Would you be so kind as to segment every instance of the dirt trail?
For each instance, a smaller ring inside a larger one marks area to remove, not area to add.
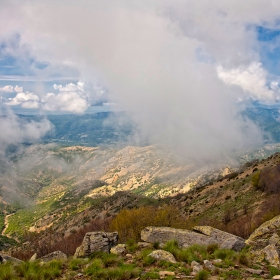
[[[7,229],[9,224],[8,219],[10,216],[15,215],[13,214],[8,214],[10,215],[6,215],[4,221],[4,226],[5,226],[1,234],[8,237],[13,239],[17,241],[18,242],[20,241],[15,237],[13,237],[9,234],[7,234],[5,233]]]

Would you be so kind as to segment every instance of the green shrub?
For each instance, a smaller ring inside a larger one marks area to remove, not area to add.
[[[240,254],[239,252],[237,259],[238,259],[238,263],[246,266],[249,266],[251,262],[249,257],[248,254],[247,254],[243,252],[241,252]]]
[[[268,267],[270,274],[271,278],[276,275],[280,275],[280,269],[276,267],[272,266],[270,266]]]
[[[87,262],[83,259],[79,258],[74,258],[70,260],[69,264],[69,268],[72,270],[78,270],[82,265],[86,263]]]
[[[256,188],[260,187],[259,186],[260,172],[258,171],[259,172],[255,172],[252,176],[252,185]]]
[[[174,252],[173,253],[177,261],[181,261],[190,263],[193,261],[201,262],[203,259],[207,259],[211,258],[211,255],[207,252],[207,248],[205,247],[207,246],[194,244],[190,246],[185,249],[180,249],[174,250]]]
[[[217,244],[211,243],[213,244],[208,244],[206,248],[206,249],[209,254],[213,254],[218,248],[219,250],[219,245]]]
[[[13,268],[13,266],[10,262],[6,262],[8,263],[0,264],[0,280],[5,280],[16,279],[15,276],[15,272]]]
[[[113,265],[117,265],[120,259],[117,255],[105,252],[95,252],[90,255],[90,259],[94,259],[97,258],[101,259],[105,267],[108,267]]]
[[[159,279],[159,275],[158,272],[152,271],[151,272],[147,272],[147,273],[141,276],[141,279]]]
[[[157,241],[153,243],[153,248],[155,249],[159,249],[159,247],[160,243]]]
[[[118,267],[114,267],[112,268],[104,269],[97,271],[93,276],[92,274],[92,279],[101,280],[99,279],[114,280],[127,280],[129,279],[138,277],[140,274],[140,273],[139,269],[135,268],[130,269]]]
[[[84,273],[87,275],[93,275],[95,274],[103,268],[104,268],[104,264],[103,264],[102,260],[97,258],[98,259],[94,259],[92,263],[84,270]]]
[[[234,251],[229,249],[217,249],[213,254],[215,258],[225,260],[230,260],[234,261],[236,258],[236,254],[238,254]]]
[[[171,240],[169,241],[164,245],[163,250],[165,250],[173,254],[175,254],[178,250],[179,249],[178,245],[178,241],[176,240]]]
[[[130,239],[126,242],[127,247],[126,247],[128,251],[132,252],[132,253],[136,251],[138,247],[137,243],[134,241],[136,240]]]
[[[206,270],[203,270],[199,271],[195,277],[195,280],[207,280],[209,276],[209,274]]]

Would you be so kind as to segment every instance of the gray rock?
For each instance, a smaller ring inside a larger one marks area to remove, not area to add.
[[[201,265],[195,261],[192,261],[191,263],[192,271],[192,275],[196,275],[198,273],[203,270],[203,269],[202,265]]]
[[[280,238],[278,235],[278,233],[280,229],[280,215],[264,223],[254,231],[246,241],[246,244],[250,245],[252,251],[256,251],[261,250],[267,246],[268,245],[275,245],[280,252]]]
[[[154,246],[150,243],[144,242],[138,242],[137,245],[139,249],[147,248],[151,248]]]
[[[208,260],[204,260],[203,262],[206,269],[207,268],[209,270],[214,271],[215,270],[215,266]]]
[[[264,273],[264,271],[260,269],[255,269],[247,268],[246,271],[250,272],[252,274],[260,275]]]
[[[173,263],[176,263],[176,261],[173,255],[169,252],[162,250],[156,250],[154,251],[147,256],[149,256],[157,260],[162,260]]]
[[[113,246],[117,245],[118,239],[118,233],[116,232],[90,232],[86,233],[82,243],[80,247],[77,248],[74,256],[77,257],[87,257],[94,252],[102,251],[106,252],[110,252],[110,250]]]
[[[67,255],[64,253],[60,251],[55,251],[40,258],[40,260],[44,262],[48,262],[54,260],[67,260]]]
[[[275,245],[268,245],[262,250],[265,254],[265,259],[270,262],[270,264],[274,266],[279,267],[280,263],[279,254],[277,249]]]
[[[244,248],[246,244],[245,245],[245,240],[241,240],[240,238],[232,237],[233,238],[226,239],[220,246],[221,248],[234,250],[236,251],[240,251]]]
[[[215,244],[227,246],[228,248],[236,250],[241,250],[245,245],[245,240],[239,237],[223,231],[214,228],[209,226],[198,226],[193,228],[193,230],[177,229],[172,228],[168,227],[147,227],[141,231],[141,239],[146,242],[152,243],[157,242],[164,243],[171,240],[177,240],[180,247],[186,247],[195,244],[206,245],[215,243]]]
[[[1,256],[0,263],[4,263],[9,261],[15,263],[22,263],[22,261],[16,258],[9,256],[10,255],[1,254]]]
[[[126,251],[126,245],[124,244],[120,244],[116,245],[117,246],[111,248],[110,251],[110,253],[118,255],[123,255]]]

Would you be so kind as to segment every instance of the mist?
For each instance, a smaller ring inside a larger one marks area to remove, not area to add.
[[[246,103],[255,100],[267,103],[277,101],[279,97],[278,87],[269,89],[268,84],[277,80],[270,80],[271,76],[262,64],[260,54],[261,45],[257,38],[256,26],[264,26],[277,29],[280,7],[279,1],[256,0],[244,1],[140,1],[69,1],[49,1],[43,3],[36,1],[3,1],[1,11],[2,21],[7,21],[7,29],[0,32],[0,40],[16,33],[20,35],[20,49],[25,50],[18,54],[24,56],[27,49],[37,60],[46,61],[54,68],[59,65],[69,65],[80,72],[80,81],[96,82],[108,90],[108,101],[115,103],[129,114],[140,132],[135,138],[148,139],[150,143],[156,143],[171,150],[182,157],[199,163],[223,161],[243,151],[254,148],[263,143],[262,134],[258,127],[251,121],[243,117],[242,113],[246,108]],[[68,100],[74,104],[66,108],[76,108],[74,112],[82,113],[89,105],[81,99],[89,100],[89,96],[73,95]],[[53,96],[51,105],[57,109],[64,108],[56,104],[67,99]],[[49,73],[37,70],[37,76]],[[67,92],[62,92],[65,97]],[[75,103],[78,97],[79,103]]]

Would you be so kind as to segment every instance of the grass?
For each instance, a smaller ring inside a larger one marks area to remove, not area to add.
[[[201,270],[201,272],[200,270],[196,276],[195,275],[195,280],[207,280],[209,277],[209,272],[205,270]]]
[[[48,280],[55,279],[60,276],[61,276],[62,272],[62,262],[57,260],[53,260],[53,261],[47,263],[41,264],[37,261],[33,262],[24,262],[14,267],[19,277],[22,277],[27,280],[43,280],[41,279]]]
[[[207,250],[207,247],[202,245],[192,245],[185,249],[179,249],[177,240],[172,240],[168,242],[167,242],[163,248],[165,250],[173,254],[178,261],[190,263],[193,261],[201,262],[205,259],[209,259],[212,257],[211,256]],[[213,250],[217,247],[214,247],[210,250]]]
[[[16,276],[13,265],[9,262],[6,263],[2,264],[1,263],[0,276],[0,280],[6,280],[15,279]]]

